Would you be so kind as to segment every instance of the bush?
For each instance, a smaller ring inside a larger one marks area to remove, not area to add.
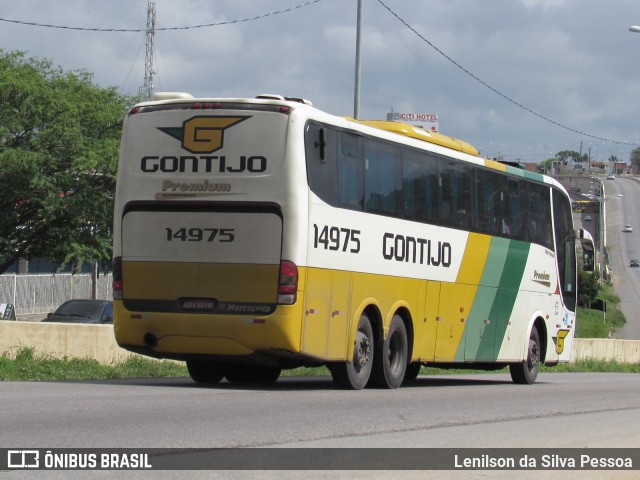
[[[580,271],[578,277],[578,305],[584,307],[588,307],[595,302],[597,296],[600,290],[599,279],[599,271],[592,272]]]

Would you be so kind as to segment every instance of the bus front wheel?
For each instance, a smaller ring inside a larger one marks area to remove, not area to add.
[[[510,364],[510,372],[513,382],[517,384],[533,384],[537,377],[540,368],[541,360],[541,345],[538,332],[536,327],[533,327],[529,338],[527,358],[523,362]]]
[[[369,380],[372,371],[374,351],[374,343],[373,332],[370,320],[366,314],[362,314],[359,320],[354,341],[354,349],[352,361],[341,363],[330,364],[329,367],[333,380],[339,387],[347,389],[358,390],[364,388]]]

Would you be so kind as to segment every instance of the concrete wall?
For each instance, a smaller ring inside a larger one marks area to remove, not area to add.
[[[640,363],[640,340],[608,339],[575,339],[572,357],[575,360],[595,359],[602,360],[612,360],[621,363]]]
[[[119,347],[114,339],[113,325],[66,324],[16,321],[0,321],[0,354],[14,355],[22,347],[33,347],[37,355],[47,355],[58,358],[72,357],[96,359],[98,362],[108,364],[122,361],[132,354]]]
[[[119,347],[115,341],[112,325],[64,324],[17,321],[0,321],[0,354],[14,355],[21,347],[33,347],[37,354],[62,358],[67,357],[92,358],[106,364],[122,361],[133,354]],[[593,359],[614,360],[623,363],[640,363],[640,340],[602,339],[574,339],[573,360]]]

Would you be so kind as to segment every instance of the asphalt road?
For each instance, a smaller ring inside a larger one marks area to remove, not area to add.
[[[606,204],[606,215],[607,233],[606,242],[614,290],[621,300],[620,307],[627,321],[624,327],[615,333],[616,338],[631,339],[640,339],[640,268],[631,268],[629,264],[631,259],[640,259],[640,208],[638,208],[640,196],[640,182],[633,179],[617,176],[615,180],[604,180]],[[624,224],[631,224],[634,232],[623,232]],[[615,198],[618,194],[624,196]]]
[[[533,387],[512,384],[507,374],[491,374],[420,377],[416,384],[392,391],[373,389],[346,391],[335,389],[329,378],[282,378],[271,388],[241,387],[225,383],[212,387],[198,386],[188,378],[76,382],[0,382],[0,448],[141,448],[304,447],[468,448],[473,447],[556,448],[637,447],[640,443],[640,376],[629,374],[555,374],[545,373]]]
[[[0,382],[0,447],[30,446],[53,447],[156,447],[160,448],[289,446],[328,441],[334,446],[350,441],[352,446],[367,446],[376,437],[398,438],[386,446],[457,447],[541,446],[539,435],[522,435],[521,425],[541,433],[540,424],[557,425],[548,430],[546,443],[551,446],[640,446],[640,374],[578,374],[542,373],[534,386],[513,385],[508,374],[488,374],[421,377],[416,384],[395,390],[367,389],[360,391],[346,391],[335,389],[329,377],[283,377],[272,387],[264,388],[223,383],[213,387],[198,386],[188,378],[75,382]],[[595,430],[583,418],[612,417],[618,415],[626,417],[625,423]]]

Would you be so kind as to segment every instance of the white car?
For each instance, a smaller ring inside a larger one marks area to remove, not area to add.
[[[630,225],[628,224],[627,223],[623,229],[623,232],[631,232],[633,231],[633,227]]]

